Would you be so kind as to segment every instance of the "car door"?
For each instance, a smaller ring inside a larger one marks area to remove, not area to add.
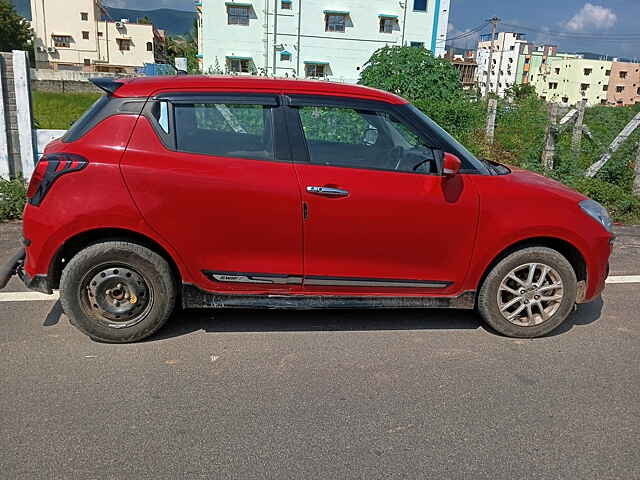
[[[321,97],[291,96],[287,113],[297,171],[304,203],[304,289],[309,292],[394,294],[399,295],[440,295],[457,291],[464,278],[471,258],[477,224],[478,197],[472,183],[464,174],[451,178],[441,176],[436,158],[439,153],[436,138],[426,138],[389,105],[377,102]]]
[[[136,126],[121,166],[128,187],[146,222],[176,249],[200,287],[214,291],[264,292],[287,291],[302,282],[302,210],[297,181],[284,131],[279,127],[278,97],[274,95],[220,94],[161,94],[148,103]]]

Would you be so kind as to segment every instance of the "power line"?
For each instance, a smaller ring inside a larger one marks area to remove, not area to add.
[[[503,23],[502,25],[515,29],[522,30],[547,35],[551,37],[573,39],[615,41],[636,40],[640,40],[640,34],[636,33],[622,34],[602,34],[588,33],[566,32],[549,31],[537,28],[522,25],[518,25]]]
[[[447,42],[465,38],[471,37],[485,29],[489,23],[485,21],[485,23],[463,33],[455,37],[447,38],[446,40]]]

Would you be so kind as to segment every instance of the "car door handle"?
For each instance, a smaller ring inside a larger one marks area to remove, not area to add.
[[[331,197],[344,197],[349,195],[349,192],[345,190],[337,188],[330,187],[310,186],[305,187],[309,193]]]

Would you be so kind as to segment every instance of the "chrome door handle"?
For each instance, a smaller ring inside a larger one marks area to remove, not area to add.
[[[311,186],[307,186],[306,189],[309,193],[321,195],[331,197],[344,197],[349,195],[348,191],[342,189],[329,187]]]

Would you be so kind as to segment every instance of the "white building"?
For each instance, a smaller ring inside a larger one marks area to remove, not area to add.
[[[477,48],[478,80],[478,84],[481,94],[494,93],[503,98],[505,91],[517,83],[517,73],[519,56],[524,53],[530,44],[524,38],[524,34],[511,32],[501,32],[496,34],[493,44],[493,53],[491,52],[492,48],[491,34],[482,36]]]
[[[32,25],[35,35],[34,41],[36,64],[36,68],[48,68],[64,70],[98,71],[109,72],[130,72],[148,63],[153,63],[158,34],[152,25],[130,23],[126,20],[122,21],[104,20],[106,14],[99,0],[31,0]]]
[[[386,45],[393,46],[407,45],[427,48],[439,56],[444,55],[450,0],[266,0],[262,1],[242,0],[203,0],[196,3],[199,14],[201,66],[204,73],[256,73],[279,76],[327,78],[337,81],[356,82],[362,68],[374,51]]]

